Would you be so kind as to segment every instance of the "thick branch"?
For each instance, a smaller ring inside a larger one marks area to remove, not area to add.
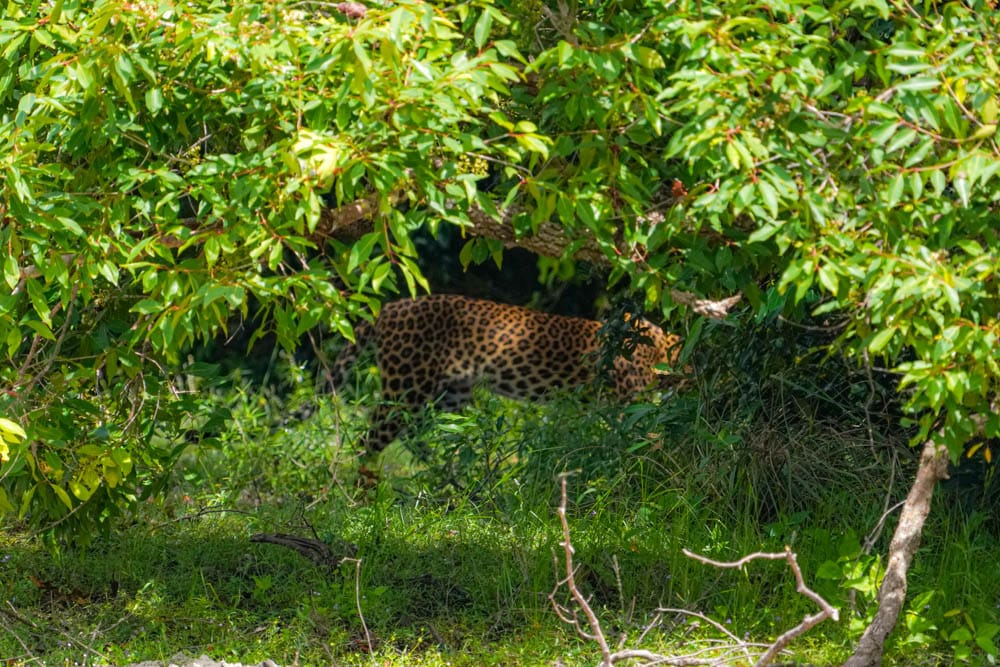
[[[250,543],[266,543],[278,545],[292,550],[322,567],[333,567],[339,564],[343,559],[353,556],[356,549],[349,545],[343,547],[347,554],[343,555],[334,554],[330,546],[321,540],[286,534],[272,534],[261,533],[250,536]]]
[[[594,239],[578,240],[569,238],[559,225],[549,222],[542,223],[537,232],[529,236],[518,237],[511,222],[518,209],[513,207],[503,210],[500,221],[495,220],[479,207],[474,205],[468,212],[472,224],[465,230],[475,236],[499,240],[507,247],[521,247],[540,255],[550,257],[561,257],[572,243],[580,245],[573,253],[573,258],[598,264],[608,264],[607,259]],[[320,221],[311,237],[316,243],[332,238],[348,244],[373,230],[372,216],[378,208],[379,196],[373,195],[338,208],[325,208],[321,213]],[[405,192],[401,189],[389,194],[390,205],[400,204],[405,198]]]
[[[594,238],[569,238],[562,227],[552,222],[543,222],[535,233],[525,236],[518,236],[511,221],[518,211],[517,207],[509,207],[501,212],[501,220],[496,220],[478,206],[474,206],[467,211],[472,224],[465,230],[472,235],[501,241],[506,248],[519,247],[544,257],[563,257],[569,250],[573,259],[589,262],[596,265],[607,266],[610,261]],[[336,209],[323,209],[321,220],[313,237],[318,242],[329,237],[348,243],[356,240],[373,229],[371,217],[377,206],[377,197],[373,196]],[[694,294],[672,289],[671,295],[675,302],[692,308],[697,314],[714,319],[724,319],[732,307],[742,299],[740,294],[717,301],[702,299]],[[403,190],[390,194],[390,202],[394,204],[404,200]],[[620,244],[614,251],[620,254],[632,254]]]
[[[372,216],[378,209],[380,197],[377,193],[337,208],[323,208],[320,213],[320,220],[310,238],[315,242],[320,243],[331,238],[347,243],[353,242],[373,230]],[[406,197],[405,190],[399,189],[389,194],[387,198],[389,205],[394,206],[400,204]]]
[[[948,453],[945,447],[928,440],[924,446],[915,480],[904,504],[890,547],[886,573],[879,591],[877,613],[862,636],[854,653],[845,663],[845,667],[876,667],[881,664],[885,640],[894,627],[904,604],[907,590],[907,571],[919,546],[922,529],[929,512],[933,490],[937,482],[947,478]]]
[[[500,220],[496,220],[478,206],[474,206],[467,211],[471,224],[464,229],[474,236],[498,240],[506,247],[520,247],[541,256],[558,258],[568,255],[574,259],[608,267],[610,261],[599,243],[592,237],[571,238],[564,228],[554,222],[544,221],[533,234],[518,236],[511,221],[519,210],[515,205],[502,210]],[[383,200],[381,195],[375,194],[336,208],[323,208],[315,230],[308,237],[319,246],[331,238],[349,245],[374,229],[373,217]],[[672,289],[671,295],[677,303],[691,307],[698,314],[715,319],[724,319],[730,310],[741,298],[740,294],[717,301],[702,299],[693,294]],[[173,235],[161,234],[157,242],[167,247],[178,248],[188,243],[200,243],[198,238],[185,240]],[[28,266],[21,269],[21,282],[14,290],[15,295],[20,291],[25,280],[40,277],[41,271],[37,266]],[[384,198],[387,206],[397,206],[406,199],[406,190],[398,189]],[[619,255],[632,256],[637,253],[619,241],[611,251]],[[194,231],[199,224],[196,218],[179,221]],[[62,262],[72,264],[77,256],[71,252],[61,255]],[[199,230],[199,234],[209,230]]]
[[[500,240],[507,247],[521,247],[541,256],[552,257],[561,257],[571,245],[579,245],[571,255],[575,259],[606,266],[609,261],[594,239],[572,239],[567,237],[563,228],[552,222],[543,222],[535,233],[529,236],[517,237],[512,222],[517,210],[513,208],[503,211],[501,221],[496,221],[479,207],[473,207],[469,212],[469,217],[473,224],[469,231],[476,236]]]

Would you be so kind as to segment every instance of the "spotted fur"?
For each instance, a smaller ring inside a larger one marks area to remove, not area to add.
[[[374,325],[365,323],[356,327],[357,344],[348,347],[337,360],[338,370],[342,376],[356,358],[360,347],[373,343],[382,380],[383,401],[373,417],[371,428],[363,443],[369,452],[381,451],[399,435],[406,421],[400,411],[416,414],[427,404],[436,401],[439,408],[449,411],[458,410],[470,400],[474,386],[482,383],[500,395],[523,400],[537,400],[555,391],[586,385],[594,379],[601,323],[593,320],[548,314],[521,307],[452,295],[435,295],[386,303]],[[676,362],[679,338],[644,320],[640,324],[641,341],[629,359],[617,357],[609,371],[610,387],[619,398],[627,401],[654,382],[656,364]]]

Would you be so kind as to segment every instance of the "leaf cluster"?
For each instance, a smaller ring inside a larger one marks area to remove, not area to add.
[[[1000,335],[1000,240],[996,226],[1000,71],[996,58],[1000,21],[984,0],[915,6],[901,0],[807,1],[685,0],[669,7],[647,1],[542,7],[520,0],[443,5],[407,0],[348,16],[322,4],[198,1],[181,5],[117,0],[56,0],[51,3],[9,3],[0,25],[0,242],[3,246],[0,349],[6,355],[0,413],[24,429],[25,438],[6,437],[1,507],[43,526],[70,526],[132,503],[131,488],[155,488],[147,470],[169,470],[176,434],[194,425],[182,378],[196,374],[183,366],[194,345],[248,326],[251,343],[273,338],[290,350],[319,326],[350,338],[352,319],[371,316],[385,294],[426,289],[411,233],[448,224],[468,229],[473,206],[524,235],[552,222],[572,239],[567,253],[593,242],[612,268],[611,280],[627,282],[651,310],[672,315],[671,287],[712,295],[743,291],[756,317],[835,316],[844,323],[836,343],[858,362],[895,374],[920,438],[939,437],[956,457],[1000,436],[1000,365],[994,352]],[[328,208],[369,210],[372,229],[350,244],[328,239]],[[499,257],[499,245],[470,245],[462,261]],[[484,161],[494,176],[489,193],[478,187]]]

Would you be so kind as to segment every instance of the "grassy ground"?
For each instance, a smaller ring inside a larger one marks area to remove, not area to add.
[[[568,401],[533,409],[484,397],[462,416],[441,416],[416,438],[419,464],[399,444],[386,454],[382,482],[375,488],[360,487],[350,447],[364,421],[350,405],[324,402],[309,419],[285,421],[286,404],[256,394],[225,397],[234,413],[233,427],[208,445],[193,445],[177,471],[168,500],[140,507],[134,520],[78,551],[49,552],[12,524],[0,534],[0,648],[1,664],[123,664],[184,654],[249,663],[269,658],[286,665],[595,665],[600,651],[558,619],[549,602],[560,565],[557,474],[571,469],[569,511],[579,584],[590,598],[612,643],[683,655],[728,638],[705,619],[657,609],[683,609],[702,614],[738,638],[766,643],[816,609],[796,593],[788,569],[780,562],[754,562],[743,572],[713,569],[682,556],[682,547],[723,560],[791,545],[810,585],[842,610],[842,622],[821,625],[791,646],[790,661],[834,665],[847,656],[873,610],[875,586],[895,515],[866,552],[863,545],[886,508],[904,498],[913,465],[887,445],[874,448],[864,433],[798,418],[741,424],[707,424],[694,401],[675,400],[658,410],[638,405],[622,413]],[[886,665],[929,665],[990,660],[1000,601],[996,515],[976,500],[948,490],[939,494],[913,571],[907,615],[894,633]],[[318,536],[346,558],[340,565],[323,569],[288,549],[248,541],[256,532]],[[565,589],[554,597],[569,605]]]

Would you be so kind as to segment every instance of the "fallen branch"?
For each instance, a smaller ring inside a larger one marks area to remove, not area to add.
[[[755,667],[767,666],[791,641],[827,618],[838,620],[840,612],[805,585],[795,554],[787,547],[780,553],[754,553],[733,562],[721,562],[712,560],[684,549],[683,554],[700,562],[723,568],[740,568],[755,559],[786,560],[796,580],[796,590],[820,606],[819,613],[806,616],[800,624],[782,634],[771,644],[758,644],[740,640],[718,623],[696,612],[664,608],[657,609],[658,613],[669,612],[697,616],[722,631],[734,643],[708,647],[684,656],[668,656],[641,649],[625,649],[612,652],[597,616],[576,583],[573,557],[574,553],[567,517],[567,473],[560,475],[561,500],[557,509],[563,536],[560,546],[563,550],[565,576],[557,580],[549,599],[559,619],[574,627],[580,637],[597,643],[602,653],[601,667],[611,667],[618,661],[641,660],[643,665],[670,665],[676,667],[730,664],[732,653],[741,652],[749,662],[752,658],[750,649],[766,648],[757,660]],[[579,618],[577,610],[568,608],[556,601],[556,595],[563,586],[567,589],[576,606],[585,618],[586,623]],[[558,558],[553,554],[557,569],[559,568]]]
[[[796,637],[804,633],[819,623],[829,618],[835,621],[839,620],[839,610],[828,603],[818,594],[805,585],[797,560],[796,554],[786,545],[784,552],[759,552],[747,555],[737,561],[729,562],[716,561],[694,553],[686,549],[682,550],[685,555],[700,562],[721,568],[734,568],[741,569],[749,562],[756,559],[778,560],[785,559],[793,573],[796,583],[796,591],[813,601],[820,609],[818,613],[805,616],[802,622],[779,636],[755,664],[756,667],[762,667],[768,664]]]
[[[609,667],[613,664],[612,655],[599,621],[589,604],[578,588],[575,581],[575,569],[573,563],[573,556],[574,550],[571,543],[569,526],[566,516],[567,499],[566,480],[568,473],[564,473],[560,475],[561,491],[561,501],[557,511],[562,526],[563,540],[560,544],[564,549],[566,577],[558,581],[549,598],[557,615],[563,621],[574,626],[580,636],[586,639],[596,641],[600,647],[603,657],[602,665]],[[575,611],[568,610],[557,603],[554,596],[563,585],[567,587],[571,595],[586,617],[592,634],[588,634],[581,625]]]
[[[286,534],[270,534],[260,533],[250,536],[250,543],[265,543],[278,545],[292,550],[322,567],[332,568],[338,565],[346,559],[353,557],[357,548],[352,545],[345,545],[344,549],[348,555],[340,555],[334,554],[330,546],[322,540]]]

